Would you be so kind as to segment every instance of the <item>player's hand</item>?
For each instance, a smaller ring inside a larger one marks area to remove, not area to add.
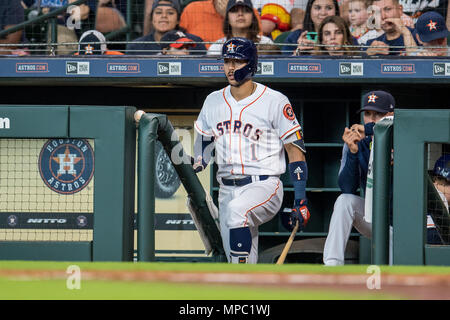
[[[389,47],[386,43],[379,41],[373,41],[370,46],[366,51],[367,55],[388,55],[389,53]]]
[[[205,169],[206,165],[204,162],[202,157],[200,156],[199,155],[196,161],[192,156],[191,159],[191,163],[195,173],[201,172],[201,171]]]
[[[293,228],[295,227],[297,220],[299,223],[299,230],[301,231],[306,225],[309,220],[310,216],[310,213],[307,207],[307,202],[306,198],[301,200],[295,200],[294,202],[294,206],[291,212],[290,217],[289,225]]]
[[[343,141],[347,144],[351,153],[357,153],[359,148],[358,147],[358,142],[362,140],[364,136],[364,135],[359,132],[360,131],[354,128],[353,130],[348,128],[344,128],[344,133],[342,137]]]

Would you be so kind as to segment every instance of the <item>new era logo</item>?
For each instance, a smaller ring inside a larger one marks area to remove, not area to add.
[[[76,74],[77,72],[77,62],[67,62],[66,65],[66,74]]]
[[[158,62],[157,69],[158,75],[181,75],[181,62]]]
[[[274,63],[272,62],[259,62],[258,61],[256,74],[259,75],[274,75]]]
[[[363,65],[364,67],[363,63],[340,63],[339,66],[339,75],[354,76],[361,76],[364,74]]]
[[[83,75],[89,75],[90,73],[90,67],[89,62],[68,62],[70,61],[66,62],[66,74]]]
[[[434,63],[433,66],[433,75],[436,76],[449,76],[450,74],[450,63]]]

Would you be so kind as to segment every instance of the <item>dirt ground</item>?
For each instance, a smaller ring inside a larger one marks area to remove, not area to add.
[[[83,280],[145,281],[152,282],[152,281],[178,283],[217,284],[226,285],[226,284],[282,287],[301,287],[307,289],[315,289],[339,291],[357,293],[368,293],[368,291],[395,296],[401,299],[438,300],[450,300],[450,275],[429,275],[425,274],[409,275],[388,274],[383,273],[377,281],[369,275],[347,274],[328,274],[264,273],[227,273],[213,272],[209,273],[191,272],[145,271],[101,271],[83,270]],[[66,279],[67,273],[60,271],[23,270],[0,270],[0,277],[27,279]]]

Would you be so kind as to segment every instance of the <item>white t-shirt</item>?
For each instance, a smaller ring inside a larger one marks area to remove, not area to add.
[[[224,43],[228,40],[226,39],[228,38],[224,37],[218,40],[210,46],[207,52],[207,55],[220,55],[222,54],[222,50],[223,44]],[[258,36],[259,40],[259,43],[264,44],[273,44],[273,41],[269,38],[265,36]]]
[[[206,98],[201,111],[195,124],[195,128],[198,134],[215,138],[215,160],[218,165],[217,178],[226,178],[244,175],[271,175],[278,176],[285,172],[286,168],[284,148],[284,144],[297,140],[301,132],[301,126],[297,120],[287,97],[281,93],[255,82],[257,86],[255,92],[243,100],[236,101],[230,91],[230,85],[220,90],[212,92]]]

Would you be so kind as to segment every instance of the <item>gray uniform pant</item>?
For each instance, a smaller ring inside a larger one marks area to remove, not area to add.
[[[358,196],[351,194],[341,194],[337,199],[334,205],[334,208],[330,223],[328,235],[325,243],[323,255],[323,261],[325,265],[343,265],[345,260],[344,256],[347,243],[353,226],[363,235],[371,239],[372,231],[372,225],[364,220],[364,199]]]

